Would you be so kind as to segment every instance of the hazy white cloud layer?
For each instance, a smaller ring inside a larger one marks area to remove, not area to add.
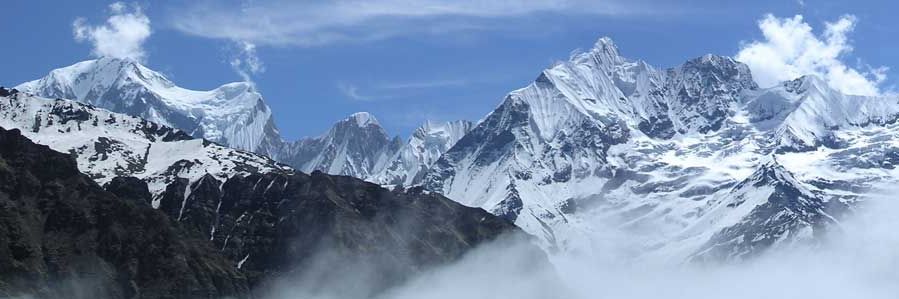
[[[799,15],[789,18],[780,18],[767,14],[758,24],[765,40],[746,43],[736,56],[736,59],[749,65],[757,82],[763,87],[769,87],[786,80],[791,80],[804,75],[818,75],[833,87],[845,93],[861,95],[874,95],[882,93],[879,86],[886,78],[887,67],[872,67],[865,65],[853,67],[844,62],[846,55],[853,51],[852,43],[848,36],[854,28],[857,21],[856,17],[849,15],[843,16],[836,21],[826,23],[822,34],[816,35],[811,26]]]
[[[262,45],[288,45],[308,47],[348,41],[368,41],[413,34],[431,34],[488,29],[498,24],[481,20],[524,16],[535,13],[547,13],[613,16],[656,13],[661,11],[640,1],[603,0],[599,1],[583,0],[505,0],[489,1],[467,0],[351,0],[329,1],[277,1],[244,2],[240,9],[234,9],[237,5],[214,2],[202,2],[176,11],[171,21],[175,29],[191,34],[204,37],[246,41]],[[668,14],[674,10],[664,10]]]
[[[271,299],[301,298],[318,299],[358,298],[397,299],[417,298],[440,299],[480,299],[503,298],[532,299],[558,298],[575,299],[722,299],[784,299],[807,298],[830,299],[864,298],[869,299],[893,299],[899,292],[899,235],[894,232],[899,223],[899,204],[892,195],[875,195],[868,199],[854,215],[847,219],[819,244],[809,247],[780,248],[751,261],[726,264],[682,264],[641,259],[636,261],[621,258],[633,254],[635,248],[608,246],[605,250],[586,255],[564,253],[554,256],[554,266],[541,267],[525,242],[518,239],[500,241],[481,247],[454,264],[420,274],[402,286],[372,294],[368,283],[378,275],[356,262],[329,261],[321,267],[308,267],[302,277],[279,283],[264,297]],[[315,272],[331,272],[325,279]],[[346,272],[333,273],[334,268],[343,268]],[[597,230],[597,234],[616,233]]]
[[[100,57],[130,58],[131,59],[142,60],[146,58],[146,54],[143,48],[144,41],[151,35],[150,21],[137,4],[126,4],[119,1],[109,5],[110,15],[105,24],[95,26],[88,24],[86,19],[78,18],[73,23],[73,32],[75,40],[81,42],[89,42],[93,45],[92,55]]]

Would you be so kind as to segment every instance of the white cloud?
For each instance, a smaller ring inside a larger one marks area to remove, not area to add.
[[[847,36],[854,29],[857,19],[851,15],[844,16],[834,22],[826,22],[824,32],[819,36],[814,33],[812,27],[799,15],[789,18],[778,18],[772,15],[766,15],[758,24],[765,39],[744,44],[735,58],[749,65],[757,82],[764,87],[772,86],[782,81],[789,80],[805,75],[818,75],[836,89],[849,94],[872,95],[881,94],[879,86],[886,78],[887,67],[872,67],[861,64],[861,67],[851,67],[842,61],[853,49],[851,42]]]
[[[171,21],[175,29],[191,34],[204,37],[248,41],[260,45],[318,46],[338,42],[379,40],[397,36],[417,34],[436,34],[462,31],[483,30],[506,22],[488,22],[493,19],[525,16],[536,13],[545,13],[613,16],[656,13],[672,13],[673,9],[659,9],[659,4],[649,5],[643,0],[608,0],[602,1],[580,0],[504,0],[490,1],[468,0],[352,0],[311,2],[282,0],[261,2],[244,2],[240,9],[234,9],[233,3],[201,2],[195,6],[176,9]]]
[[[462,86],[468,84],[468,80],[454,79],[447,80],[418,81],[406,82],[397,82],[381,84],[375,87],[382,89],[397,90],[420,89],[442,88],[447,87],[455,87]]]
[[[372,99],[372,97],[365,95],[360,94],[357,86],[351,84],[339,83],[337,86],[341,93],[345,96],[353,100],[362,101],[368,101]]]
[[[143,43],[151,34],[150,21],[137,4],[126,4],[119,1],[109,5],[110,15],[105,24],[94,26],[88,24],[84,18],[78,18],[73,23],[73,32],[75,40],[79,42],[87,41],[93,44],[92,55],[100,57],[101,56],[142,60],[147,56],[142,47]]]
[[[242,42],[236,42],[237,46],[237,53],[229,62],[234,71],[238,73],[245,82],[253,83],[252,76],[265,71],[264,65],[257,55],[255,44],[241,41]]]
[[[474,83],[480,83],[461,79],[438,79],[436,80],[406,81],[398,82],[385,82],[361,85],[342,83],[338,83],[337,87],[343,95],[350,99],[360,101],[367,101],[410,98],[418,97],[430,90],[437,90],[458,87],[468,85]]]

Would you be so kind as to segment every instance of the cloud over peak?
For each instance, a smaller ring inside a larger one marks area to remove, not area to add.
[[[848,36],[857,24],[857,17],[850,15],[844,15],[834,22],[827,22],[821,36],[815,34],[812,27],[805,21],[802,15],[796,15],[790,18],[779,18],[770,14],[761,19],[758,25],[764,37],[763,41],[754,41],[744,44],[735,58],[749,65],[757,82],[764,87],[772,86],[782,81],[789,80],[805,75],[816,75],[823,79],[831,86],[847,94],[868,95],[881,94],[880,85],[886,78],[887,67],[872,67],[865,65],[854,67],[848,65],[842,60],[854,49]]]
[[[81,42],[90,42],[93,46],[92,55],[97,56],[134,59],[139,61],[147,58],[143,48],[144,41],[151,35],[150,20],[143,12],[140,6],[136,4],[128,4],[120,2],[116,2],[109,5],[109,11],[110,15],[104,24],[94,26],[87,24],[87,20],[83,18],[77,18],[73,23],[73,34],[76,41]]]

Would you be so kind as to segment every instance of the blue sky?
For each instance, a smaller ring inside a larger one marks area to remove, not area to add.
[[[480,119],[497,105],[506,93],[526,85],[555,60],[565,60],[573,50],[589,48],[601,35],[613,38],[625,57],[642,59],[658,67],[670,67],[706,53],[734,55],[759,65],[750,65],[771,82],[794,73],[811,72],[846,83],[845,90],[866,93],[892,93],[899,73],[887,67],[899,65],[899,27],[893,14],[899,7],[889,1],[669,1],[625,0],[597,1],[575,0],[554,1],[528,0],[481,1],[459,0],[229,1],[178,1],[126,2],[115,8],[110,1],[15,1],[4,3],[4,15],[0,20],[0,31],[5,41],[0,51],[4,59],[0,84],[9,86],[44,76],[49,70],[95,57],[99,41],[88,32],[79,37],[74,28],[95,29],[105,25],[110,15],[136,14],[149,20],[149,36],[139,36],[136,47],[147,67],[163,72],[180,86],[193,89],[210,89],[229,82],[251,78],[275,111],[276,122],[286,139],[318,135],[338,120],[356,111],[372,111],[390,133],[405,136],[425,120]],[[810,50],[784,55],[793,44],[806,45]],[[802,26],[811,26],[811,34],[802,35]],[[131,41],[115,37],[111,43]],[[770,39],[789,39],[776,43]]]

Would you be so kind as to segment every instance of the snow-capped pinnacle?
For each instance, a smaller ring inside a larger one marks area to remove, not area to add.
[[[607,52],[616,56],[618,56],[618,47],[610,37],[601,37],[595,42],[594,47],[594,51]]]
[[[627,62],[624,58],[620,56],[619,51],[612,39],[608,37],[603,37],[598,39],[594,46],[590,51],[574,53],[569,60],[570,63],[578,64],[589,63],[594,63],[604,65],[619,65]]]
[[[307,138],[285,144],[281,151],[276,159],[307,173],[317,170],[331,174],[346,175],[362,178],[366,178],[375,173],[378,168],[402,146],[401,142],[391,138],[379,124],[372,114],[365,112],[358,112],[338,122],[325,133],[315,138]]]
[[[753,175],[749,176],[757,183],[761,182],[784,181],[788,181],[795,180],[790,172],[786,170],[782,164],[778,162],[776,155],[771,155],[760,158],[758,167]]]
[[[380,126],[380,124],[376,118],[371,113],[367,112],[358,112],[349,116],[345,121],[354,121],[357,126],[362,127],[366,127],[371,125]]]

